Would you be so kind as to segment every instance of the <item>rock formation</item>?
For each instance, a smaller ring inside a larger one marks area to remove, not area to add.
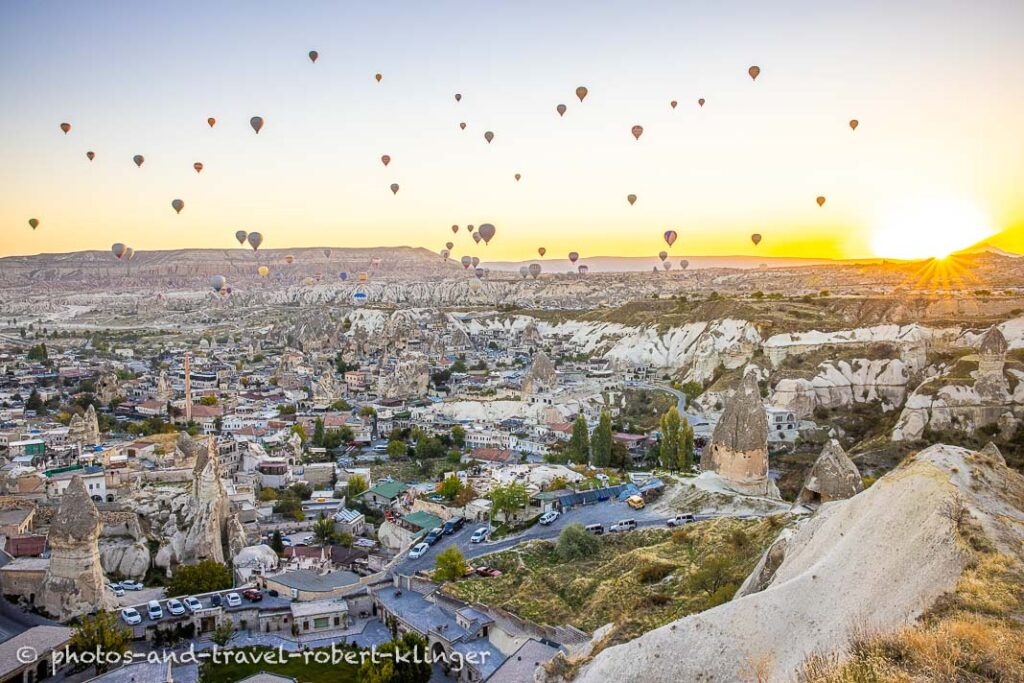
[[[378,381],[378,392],[383,399],[395,398],[406,398],[421,397],[426,395],[430,377],[429,372],[430,368],[429,363],[424,354],[407,354],[402,355],[395,363],[392,372],[381,374]]]
[[[827,443],[810,471],[797,499],[797,505],[814,508],[820,504],[852,497],[863,490],[863,481],[855,464],[851,461],[838,441],[832,439]]]
[[[117,399],[123,398],[124,396],[117,377],[112,372],[101,376],[95,383],[95,397],[103,404],[108,404]]]
[[[154,397],[157,400],[165,403],[171,401],[174,396],[166,371],[162,369],[157,382]]]
[[[68,425],[69,430],[68,435],[68,440],[72,443],[82,446],[96,444],[100,442],[100,433],[97,416],[94,406],[90,404],[83,417],[77,414],[73,415]]]
[[[802,418],[809,417],[817,406],[828,409],[849,407],[855,403],[869,403],[876,400],[881,400],[884,410],[902,406],[906,397],[909,372],[903,361],[896,359],[871,360],[867,359],[855,359],[849,362],[845,361],[825,362],[818,366],[817,373],[812,379],[796,378],[785,378],[777,381],[772,398],[772,405],[786,408]]]
[[[75,475],[62,497],[60,506],[50,526],[47,540],[52,554],[35,603],[40,610],[61,621],[101,609],[112,609],[117,606],[113,594],[107,590],[99,553],[98,540],[102,525],[100,515],[89,495],[81,477]]]
[[[557,372],[555,366],[544,351],[538,351],[533,357],[531,366],[523,378],[522,389],[524,395],[539,393],[557,387]]]
[[[710,444],[701,457],[701,468],[705,471],[712,471],[719,475],[728,487],[742,494],[779,497],[778,491],[774,483],[768,479],[768,457],[767,448],[768,428],[767,419],[755,375],[747,373],[732,398],[727,401],[723,412],[714,430]]]
[[[102,567],[105,573],[133,579],[143,579],[150,566],[151,558],[147,540],[142,530],[138,515],[134,512],[101,512],[103,524],[99,541],[99,550]]]
[[[314,403],[331,403],[341,398],[342,391],[332,371],[325,371],[312,386],[312,399]]]

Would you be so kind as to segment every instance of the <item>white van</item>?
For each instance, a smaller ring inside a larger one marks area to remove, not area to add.
[[[160,603],[156,600],[150,600],[147,605],[147,613],[150,620],[160,620],[163,616],[163,612]]]

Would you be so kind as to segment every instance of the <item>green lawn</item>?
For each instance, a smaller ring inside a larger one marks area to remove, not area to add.
[[[275,649],[250,647],[235,649],[223,654],[245,653],[257,656],[261,653],[274,656],[273,663],[267,661],[239,663],[235,662],[215,664],[211,662],[204,663],[201,668],[200,683],[233,683],[260,672],[273,673],[290,677],[301,683],[356,683],[359,679],[359,665],[343,661],[336,663],[327,662],[317,663],[311,655],[308,662],[298,653],[283,663],[276,663],[281,659]],[[330,648],[311,652],[325,652],[329,658]],[[284,652],[285,658],[290,653]]]

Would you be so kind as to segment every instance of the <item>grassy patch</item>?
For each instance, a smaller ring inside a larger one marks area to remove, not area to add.
[[[241,663],[241,657],[236,661],[221,663],[206,662],[201,666],[200,679],[201,683],[234,683],[261,672],[283,675],[305,683],[354,683],[359,680],[359,665],[342,662],[336,663],[317,663],[311,654],[308,660],[301,656],[292,657],[281,663],[276,650],[250,647],[234,649],[223,654],[232,657],[235,653],[245,653],[245,663]],[[260,655],[274,658],[253,663],[252,659]],[[326,649],[326,659],[330,658],[330,649]]]

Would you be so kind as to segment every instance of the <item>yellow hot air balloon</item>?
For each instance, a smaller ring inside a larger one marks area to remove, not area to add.
[[[816,201],[819,206],[820,207],[824,205],[827,199],[823,196],[817,196]]]
[[[859,125],[859,121],[857,119],[853,119],[849,121],[849,125],[852,130],[856,130]]]
[[[636,140],[640,140],[639,139],[643,132],[643,127],[639,125],[634,125],[631,129],[632,134]]]
[[[70,131],[71,127],[71,124],[65,122],[60,124],[60,129],[66,134]]]
[[[588,93],[588,89],[584,86],[580,86],[576,88],[576,95],[582,103],[584,99]]]
[[[171,204],[174,209],[179,215],[184,207],[184,202],[179,199],[174,199]]]
[[[259,276],[265,278],[269,275],[270,270],[266,265],[258,267],[257,272]]]
[[[630,205],[634,205],[636,200],[637,200],[637,196],[634,194],[630,194],[628,195],[627,196],[627,200]]]
[[[561,118],[564,114],[565,113],[567,109],[566,105],[562,104],[558,104],[556,107],[556,110]]]
[[[748,69],[748,73],[752,79],[752,80],[756,80],[761,71],[758,66],[754,65]]]

